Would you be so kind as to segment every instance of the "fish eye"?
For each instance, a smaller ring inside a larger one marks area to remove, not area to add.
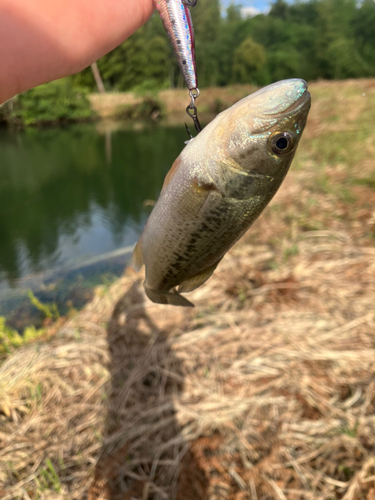
[[[280,133],[276,133],[271,136],[271,147],[274,153],[281,155],[281,154],[285,154],[289,153],[293,150],[295,145],[293,136],[287,132],[282,132]]]

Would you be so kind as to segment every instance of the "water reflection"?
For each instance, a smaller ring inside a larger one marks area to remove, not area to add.
[[[186,133],[183,127],[174,128],[149,127],[139,131],[125,129],[112,132],[109,140],[108,133],[99,134],[94,125],[81,125],[60,129],[30,129],[23,132],[0,131],[0,279],[14,286],[19,278],[31,273],[62,265],[73,260],[106,252],[134,243],[142,228],[150,210],[143,205],[144,200],[157,198],[164,176],[182,148]]]

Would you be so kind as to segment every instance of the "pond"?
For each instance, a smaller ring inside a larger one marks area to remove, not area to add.
[[[93,286],[111,281],[122,273],[131,253],[131,249],[141,232],[151,209],[150,200],[157,200],[165,175],[185,144],[186,132],[181,121],[182,127],[140,125],[135,129],[118,123],[106,128],[101,124],[83,124],[61,128],[29,129],[22,131],[0,130],[0,316],[5,315],[10,325],[20,329],[29,323],[39,324],[42,320],[40,313],[30,302],[26,292],[31,289],[41,302],[55,303],[62,315],[72,308],[80,307],[91,297]]]

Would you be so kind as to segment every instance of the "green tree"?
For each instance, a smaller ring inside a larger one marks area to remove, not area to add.
[[[368,73],[367,65],[359,53],[356,47],[356,43],[354,39],[348,39],[341,37],[333,40],[328,46],[325,54],[326,58],[326,69],[327,67],[329,77],[334,79],[353,78],[367,75]]]
[[[200,87],[217,85],[219,77],[219,73],[220,69],[218,63],[218,47],[217,42],[220,31],[222,27],[222,20],[220,10],[220,4],[219,0],[199,0],[197,7],[191,10],[192,14],[196,43],[196,52],[198,75],[198,83]]]
[[[230,24],[237,23],[241,22],[242,17],[241,14],[241,9],[239,5],[231,4],[230,4],[226,11],[226,22]]]
[[[289,5],[284,1],[286,0],[276,0],[274,4],[272,4],[269,15],[272,17],[275,17],[281,19],[285,21],[290,17],[290,10]]]
[[[227,15],[222,19],[222,23],[216,43],[217,50],[216,55],[217,64],[219,69],[218,73],[217,84],[222,86],[227,84],[231,81],[233,61],[233,56],[236,49],[244,39],[246,36],[244,29],[245,23],[241,16],[240,7],[231,4],[228,8],[226,13]]]
[[[168,72],[169,48],[167,39],[158,35],[151,38],[146,37],[146,29],[141,29],[123,43],[117,48],[99,61],[98,64],[103,78],[113,89],[123,91],[130,90],[146,81],[152,81],[155,88],[165,85],[169,77]]]
[[[217,85],[223,86],[233,82],[252,82],[261,85],[284,78],[299,77],[309,80],[320,78],[351,78],[375,75],[375,7],[370,0],[300,0],[290,4],[288,0],[275,0],[268,14],[261,14],[244,20],[241,15],[240,0],[233,1],[222,16],[220,0],[199,0],[198,7],[191,9],[195,31],[198,83],[200,88]],[[158,14],[156,12],[149,21],[129,39],[97,62],[107,91],[156,90],[166,87],[184,86],[184,81]],[[73,88],[97,91],[90,67],[72,78]],[[0,113],[0,120],[4,120],[6,113],[5,107]]]
[[[268,67],[272,80],[275,81],[281,80],[293,77],[300,77],[301,73],[300,71],[301,67],[300,54],[293,46],[287,46],[278,50],[273,50],[269,51],[267,56],[268,62]]]
[[[318,29],[317,57],[319,65],[319,76],[326,78],[342,78],[363,76],[367,73],[366,66],[357,48],[353,23],[355,16],[357,7],[356,0],[320,0],[317,5],[318,11],[317,25]]]
[[[252,83],[256,84],[259,83],[263,76],[261,71],[265,69],[266,59],[266,53],[264,47],[260,44],[253,41],[252,38],[246,38],[234,52],[234,56],[232,73],[234,82],[243,83]]]
[[[219,0],[199,0],[198,5],[196,8],[191,9],[194,27],[194,31],[198,43],[213,42],[217,39],[218,33],[221,27],[221,23],[220,4]]]
[[[364,61],[366,62],[368,71],[370,75],[375,75],[375,4],[372,4],[368,1],[364,1],[356,11],[356,13],[352,20],[352,24],[356,43],[356,47]]]
[[[169,43],[158,15],[155,13],[149,22],[116,48],[97,62],[105,85],[108,90],[125,91],[141,86],[157,89],[168,85],[170,68],[174,62],[171,56]],[[90,67],[74,77],[75,84],[84,85],[95,92],[95,84]]]
[[[243,20],[239,6],[233,2],[228,8],[225,15],[221,15],[219,0],[200,0],[197,7],[191,10],[196,38],[196,51],[199,88],[214,85],[226,85],[231,82],[250,81],[263,85],[282,78],[299,77],[309,80],[320,78],[341,78],[365,76],[375,73],[375,10],[369,2],[357,3],[357,0],[310,0],[290,3],[285,0],[277,0],[272,4],[269,14],[262,14]],[[155,13],[147,24],[119,47],[98,62],[107,89],[126,90],[142,88],[157,89],[166,85],[175,86],[184,86],[183,79],[164,31],[159,16]],[[95,89],[91,72],[83,72],[76,82]],[[248,38],[256,45],[255,53],[247,50],[244,44]]]

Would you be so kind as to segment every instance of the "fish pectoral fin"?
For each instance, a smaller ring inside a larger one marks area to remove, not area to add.
[[[178,288],[178,293],[185,293],[190,292],[194,290],[204,284],[211,276],[215,270],[221,259],[219,259],[215,264],[202,271],[198,274],[181,283]]]
[[[137,272],[140,271],[144,264],[142,254],[142,235],[141,235],[134,249],[132,256],[132,266]]]
[[[163,186],[162,187],[161,192],[162,194],[170,183],[177,171],[181,164],[181,158],[179,155],[176,160],[174,162],[171,168],[167,174],[164,180]]]
[[[192,185],[194,189],[197,193],[205,195],[207,197],[210,191],[218,191],[214,183],[210,181],[206,180],[202,180],[197,177],[194,177],[192,181]]]

